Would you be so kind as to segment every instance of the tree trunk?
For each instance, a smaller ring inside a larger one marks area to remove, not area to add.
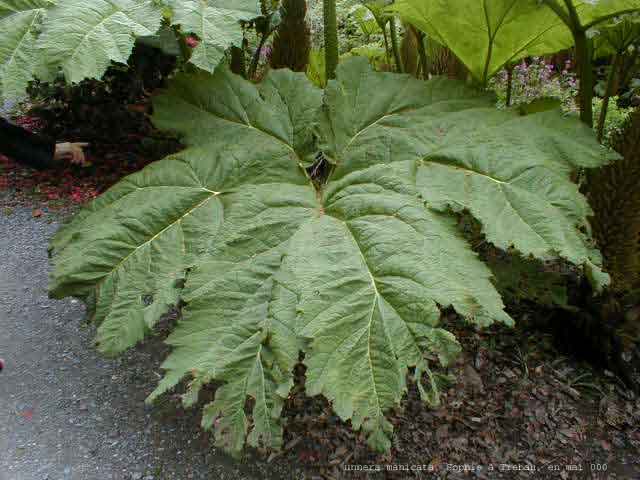
[[[277,30],[273,43],[272,51],[270,59],[270,64],[272,68],[287,68],[297,72],[303,72],[307,69],[311,47],[310,30],[306,20],[307,7],[306,0],[283,0],[283,6],[284,16]]]
[[[246,78],[246,65],[244,53],[244,50],[235,46],[231,46],[231,57],[230,68],[232,72],[245,78]]]

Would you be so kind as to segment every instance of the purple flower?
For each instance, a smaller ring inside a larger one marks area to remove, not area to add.
[[[268,60],[271,56],[272,52],[272,47],[269,45],[263,47],[260,53],[260,59],[264,61]]]

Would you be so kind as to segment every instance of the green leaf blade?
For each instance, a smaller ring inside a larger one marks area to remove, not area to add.
[[[90,78],[100,79],[112,62],[126,64],[134,45],[136,36],[147,36],[155,34],[160,27],[162,16],[162,8],[152,0],[135,1],[131,0],[97,0],[89,2],[85,0],[64,0],[51,9],[37,46],[46,66],[41,73],[47,80],[53,78],[58,68],[62,70],[67,81],[74,83]]]
[[[12,0],[0,4],[0,99],[9,100],[16,100],[24,97],[28,83],[36,72],[39,53],[36,48],[38,30],[45,17],[47,9],[54,4],[48,0],[38,0],[20,1]]]
[[[239,21],[247,21],[260,16],[261,12],[259,2],[255,0],[224,0],[212,2],[197,0],[174,0],[171,4],[173,11],[172,22],[181,26],[184,31],[196,34],[200,39],[200,44],[194,49],[190,62],[208,72],[213,72],[224,57],[226,51],[231,45],[240,46],[243,37]]]
[[[498,111],[492,105],[492,99],[469,89],[461,83],[438,79],[423,83],[407,77],[401,81],[393,75],[367,73],[368,67],[359,62],[358,68],[350,67],[353,77],[342,75],[339,83],[329,87],[327,95],[340,107],[323,117],[320,127],[323,137],[331,139],[324,146],[328,155],[338,164],[333,178],[338,179],[352,171],[377,163],[388,165],[409,161],[416,162],[408,174],[428,207],[443,212],[469,210],[483,225],[489,241],[505,251],[512,247],[524,254],[546,259],[560,256],[578,265],[600,264],[600,260],[587,233],[590,210],[586,200],[571,179],[577,168],[594,168],[612,161],[616,156],[599,146],[592,131],[574,119],[567,119],[555,110],[520,117],[516,111]],[[370,81],[380,93],[374,103],[359,94]]]
[[[439,43],[448,46],[467,67],[475,78],[484,84],[507,63],[513,62],[528,56],[551,54],[570,47],[573,43],[571,32],[556,14],[536,0],[494,0],[490,1],[448,0],[397,0],[389,9],[433,38]],[[461,29],[466,34],[460,35]]]
[[[571,0],[577,12],[581,25],[587,29],[595,26],[604,21],[610,20],[618,16],[628,13],[636,12],[640,11],[640,0],[599,0],[595,2],[587,0]]]
[[[330,82],[323,99],[302,73],[274,72],[257,87],[221,67],[213,74],[180,75],[155,103],[155,124],[178,133],[187,149],[128,178],[97,199],[53,240],[52,294],[80,296],[94,302],[110,350],[120,350],[142,338],[169,302],[184,300],[183,316],[167,340],[173,351],[162,365],[166,375],[148,401],[190,379],[185,405],[193,405],[203,384],[220,382],[214,401],[205,407],[202,426],[215,429],[218,444],[237,455],[245,444],[278,447],[282,445],[282,406],[293,384],[293,370],[304,352],[307,392],[329,398],[337,414],[363,431],[373,449],[389,450],[393,428],[385,416],[405,395],[407,370],[415,366],[418,380],[425,371],[432,388],[418,387],[424,399],[437,404],[437,383],[429,368],[432,359],[448,365],[461,347],[440,322],[441,310],[450,307],[472,324],[482,327],[495,323],[513,324],[492,281],[492,274],[459,232],[455,212],[468,207],[499,246],[539,255],[547,254],[597,262],[597,254],[588,252],[587,205],[570,178],[577,168],[604,164],[608,157],[578,122],[549,111],[525,116],[493,109],[492,99],[467,88],[463,83],[441,80],[425,82],[403,76],[373,72],[366,59],[351,59],[339,66],[338,79]],[[321,189],[312,182],[305,170],[317,139],[334,169]],[[509,230],[494,206],[509,201],[524,221]],[[158,310],[138,301],[147,294],[160,300]]]

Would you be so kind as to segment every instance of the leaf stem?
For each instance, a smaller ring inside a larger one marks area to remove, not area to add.
[[[247,78],[246,71],[245,59],[244,54],[244,48],[242,48],[235,46],[232,46],[230,51],[231,57],[230,67],[232,72],[236,74],[241,76],[246,79]]]
[[[580,85],[579,97],[580,101],[580,116],[582,121],[590,127],[593,127],[593,76],[592,53],[592,42],[587,35],[587,29],[581,25],[580,19],[572,0],[564,0],[568,13],[568,18],[566,18],[566,14],[559,5],[553,0],[545,0],[550,7],[560,16],[570,29],[574,37],[576,60],[578,66]]]
[[[391,65],[390,54],[390,50],[389,41],[387,36],[386,23],[382,25],[382,28],[385,47],[386,60],[388,65],[390,66]]]
[[[336,75],[336,71],[339,60],[339,45],[337,27],[337,23],[336,0],[323,0],[324,32],[325,49],[326,71],[326,76],[327,80],[334,79]]]
[[[506,68],[507,72],[507,83],[506,102],[506,106],[509,107],[512,105],[513,83],[513,75],[514,67],[512,64],[508,64]]]
[[[390,33],[393,51],[394,57],[395,57],[396,67],[398,73],[403,73],[404,69],[400,53],[399,42],[397,32],[397,25],[395,19],[395,17],[391,17],[389,22],[390,26]]]
[[[418,40],[418,50],[420,59],[420,63],[422,67],[422,76],[426,81],[428,78],[428,59],[424,43],[425,39],[425,34],[416,28],[411,26]]]
[[[253,56],[250,66],[248,76],[249,79],[254,79],[262,50],[268,38],[273,32],[273,30],[268,30],[262,35],[258,46]]]
[[[580,116],[582,121],[590,127],[593,127],[593,78],[591,42],[588,38],[585,31],[580,30],[575,33],[576,53],[576,60],[578,64],[580,83],[579,91],[580,107]]]

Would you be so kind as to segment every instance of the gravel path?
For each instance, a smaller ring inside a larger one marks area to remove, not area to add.
[[[47,298],[48,261],[46,249],[48,240],[57,228],[57,223],[47,223],[47,217],[33,219],[31,209],[19,208],[9,214],[0,212],[0,355],[7,363],[0,377],[0,480],[77,480],[252,479],[277,478],[281,477],[254,460],[237,463],[209,446],[209,436],[202,433],[198,426],[197,411],[184,412],[169,401],[152,409],[144,407],[144,397],[154,389],[165,347],[155,339],[116,360],[102,358],[92,346],[93,328],[83,325],[84,307],[76,300],[54,301]]]

